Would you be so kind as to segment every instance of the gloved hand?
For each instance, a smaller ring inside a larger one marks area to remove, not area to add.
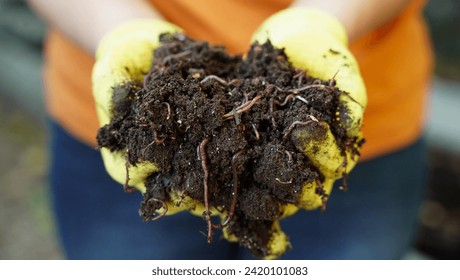
[[[359,71],[357,62],[347,47],[348,41],[345,29],[336,18],[322,11],[306,8],[289,8],[273,15],[266,20],[253,35],[253,40],[263,44],[268,38],[276,48],[284,48],[287,55],[294,67],[305,70],[308,75],[323,80],[335,81],[338,88],[346,93],[340,95],[339,99],[341,104],[337,110],[337,118],[341,125],[345,128],[347,136],[356,140],[343,150],[338,145],[327,123],[322,121],[317,125],[308,127],[302,126],[295,127],[290,135],[290,139],[299,151],[303,152],[319,170],[324,177],[324,181],[318,180],[312,183],[306,183],[296,204],[288,205],[284,217],[294,213],[299,209],[312,210],[323,206],[331,191],[334,181],[349,173],[356,163],[358,159],[356,152],[360,147],[356,143],[362,139],[361,132],[362,119],[367,100],[365,86]],[[281,255],[290,244],[277,221],[273,225],[273,232],[269,245],[271,249],[271,257]]]
[[[145,19],[140,19],[125,23],[115,29],[104,36],[99,45],[96,54],[96,62],[92,72],[93,90],[99,122],[101,127],[109,123],[112,112],[111,111],[113,102],[114,90],[117,86],[134,82],[139,84],[152,65],[153,52],[160,44],[159,39],[159,35],[167,32],[172,33],[179,32],[180,28],[170,23],[161,20]],[[106,169],[112,178],[124,185],[134,186],[143,193],[145,191],[144,182],[147,176],[159,169],[155,164],[148,162],[139,162],[134,166],[128,166],[127,157],[128,151],[111,151],[106,148],[101,148],[101,152]],[[169,212],[171,215],[174,211]]]
[[[110,123],[114,98],[123,98],[123,96],[114,97],[114,93],[120,85],[128,85],[132,83],[140,84],[152,65],[153,55],[154,50],[160,46],[159,36],[163,33],[176,33],[182,30],[178,27],[165,21],[148,19],[140,19],[125,23],[103,37],[96,51],[96,62],[94,66],[92,76],[93,90],[100,127]],[[133,186],[143,194],[146,190],[144,183],[147,177],[160,169],[155,164],[148,161],[138,162],[134,165],[129,165],[127,158],[129,150],[119,151],[111,151],[107,148],[101,146],[101,153],[106,170],[113,179],[125,186]],[[184,210],[188,210],[201,217],[205,209],[203,203],[178,193],[169,193],[172,202],[165,202],[164,208],[159,210],[171,215]],[[224,214],[212,208],[214,215],[219,215],[224,218]]]

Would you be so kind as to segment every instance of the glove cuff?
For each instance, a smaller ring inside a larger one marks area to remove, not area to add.
[[[114,49],[118,45],[123,44],[128,41],[135,40],[142,40],[149,41],[159,46],[159,35],[163,33],[175,33],[183,31],[179,27],[171,23],[162,20],[142,18],[144,19],[136,19],[122,23],[118,26],[103,36],[103,37],[99,43],[96,52],[96,59],[109,52],[110,49]]]
[[[305,34],[305,29],[312,33],[322,34],[324,36],[329,36],[332,40],[340,42],[344,46],[348,46],[348,37],[345,28],[335,16],[322,10],[302,7],[295,7],[293,8],[288,8],[274,14],[264,21],[264,22],[257,30],[252,38],[252,41],[266,42],[267,38],[271,38],[274,41],[283,41],[283,38],[292,36],[298,33]]]

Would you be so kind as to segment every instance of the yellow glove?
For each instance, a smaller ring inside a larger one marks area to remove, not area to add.
[[[163,33],[172,33],[179,32],[180,28],[170,23],[161,20],[145,19],[140,19],[125,23],[115,29],[104,36],[99,45],[96,54],[96,62],[92,72],[93,90],[99,122],[101,127],[109,123],[110,121],[114,89],[118,86],[131,83],[141,83],[143,76],[147,73],[151,66],[153,57],[153,52],[160,44],[159,39],[159,35]],[[112,178],[124,185],[134,186],[142,192],[145,192],[144,182],[147,176],[158,170],[155,164],[148,162],[139,162],[134,166],[128,166],[127,159],[128,151],[111,151],[106,148],[101,148],[101,152],[106,169]],[[176,207],[176,211],[172,211],[172,206],[167,213],[171,214],[180,210]]]
[[[160,46],[159,36],[163,33],[176,33],[182,30],[178,27],[165,21],[148,19],[138,19],[123,24],[103,37],[99,45],[96,54],[96,62],[93,69],[92,76],[93,90],[100,127],[110,123],[112,105],[114,93],[120,85],[126,85],[131,83],[140,84],[152,65],[154,50]],[[144,183],[147,177],[160,169],[155,164],[148,161],[136,162],[135,166],[129,165],[127,158],[129,151],[111,151],[107,148],[101,147],[101,153],[106,170],[113,179],[125,186],[133,186],[143,194],[146,190]],[[170,193],[172,203],[165,201],[163,209],[158,209],[169,216],[186,209],[200,217],[205,210],[205,206],[200,202],[178,193]],[[177,205],[178,200],[182,203]],[[217,210],[212,213],[219,213]]]
[[[284,48],[291,63],[297,68],[305,70],[308,75],[323,80],[335,81],[338,88],[344,92],[339,98],[341,105],[337,110],[337,119],[345,128],[347,136],[356,140],[342,151],[339,147],[327,123],[323,121],[314,126],[301,126],[295,127],[290,135],[290,139],[299,151],[303,152],[319,170],[325,178],[323,181],[318,180],[304,185],[301,195],[297,203],[286,207],[284,217],[295,213],[299,207],[308,211],[323,206],[331,191],[334,181],[346,174],[354,167],[358,159],[358,155],[352,150],[359,150],[358,142],[362,139],[361,132],[362,119],[367,100],[366,91],[357,62],[347,47],[348,41],[345,29],[335,17],[320,11],[307,8],[289,8],[273,15],[262,24],[253,36],[253,40],[263,44],[268,38],[275,47]],[[276,248],[272,254],[282,254],[289,244],[277,221],[274,226],[271,248]]]

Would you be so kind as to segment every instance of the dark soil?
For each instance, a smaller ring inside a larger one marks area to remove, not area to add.
[[[222,47],[192,40],[180,34],[172,35],[167,34],[160,37],[164,45],[155,51],[153,65],[142,84],[122,84],[115,89],[111,123],[100,129],[97,138],[100,147],[107,147],[114,151],[128,149],[129,164],[134,165],[141,161],[151,161],[158,165],[162,171],[150,175],[146,182],[147,190],[140,208],[140,214],[146,221],[157,218],[155,211],[159,209],[168,201],[173,202],[169,194],[173,190],[201,202],[211,208],[230,213],[230,219],[223,223],[229,231],[240,239],[240,244],[250,249],[255,256],[262,257],[268,254],[267,247],[273,222],[282,214],[281,206],[287,203],[296,203],[303,183],[325,179],[322,175],[301,152],[297,151],[290,139],[290,130],[298,128],[292,123],[309,121],[308,126],[317,126],[316,120],[325,121],[329,124],[340,145],[355,140],[346,138],[345,132],[334,118],[339,107],[338,96],[342,93],[334,87],[334,81],[319,81],[292,67],[282,49],[275,49],[270,43],[252,45],[246,58],[231,55]],[[212,228],[216,227],[205,210],[203,217],[209,226],[208,241],[212,240]],[[328,86],[303,89],[306,85],[327,85]]]

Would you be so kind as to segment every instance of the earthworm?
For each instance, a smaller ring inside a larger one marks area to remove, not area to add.
[[[209,75],[207,76],[199,83],[202,84],[211,79],[212,79],[216,81],[225,86],[228,86],[228,83],[226,81],[219,77],[215,75]]]
[[[160,202],[161,203],[163,208],[164,208],[164,211],[158,215],[153,218],[152,217],[152,221],[154,221],[160,219],[165,216],[168,211],[168,207],[166,203],[162,200],[161,200],[154,198],[150,198],[149,201],[149,203],[151,199],[152,200],[156,202]]]
[[[233,195],[230,207],[229,213],[227,217],[223,223],[220,225],[223,227],[227,226],[230,222],[234,214],[237,202],[238,184],[239,184],[238,179],[238,177],[236,163],[237,158],[241,155],[243,151],[241,150],[232,156],[231,164],[233,175],[233,191],[232,193]]]
[[[244,112],[249,110],[256,102],[262,98],[261,94],[249,101],[237,107],[236,112],[238,114],[240,114]],[[233,115],[233,111],[226,114],[222,116],[227,119],[234,117]]]
[[[272,99],[270,99],[270,111],[272,126],[274,127],[278,126],[276,124],[276,122],[273,115],[274,111],[274,107],[275,101],[272,97]]]
[[[300,87],[303,80],[305,74],[305,70],[300,70],[297,74],[293,76],[294,80],[296,78],[298,78],[298,87]]]
[[[280,106],[285,106],[290,100],[294,99],[294,95],[292,94],[290,94],[286,96],[285,100],[281,103],[278,102],[280,101],[275,100],[274,103]]]
[[[321,84],[315,85],[317,84],[311,84],[313,85],[309,85],[299,88],[295,89],[291,89],[288,91],[294,94],[297,94],[302,91],[306,90],[310,88],[327,88],[327,86]]]
[[[318,122],[315,117],[315,119],[308,120],[303,122],[301,121],[294,121],[289,127],[286,133],[284,134],[283,139],[285,141],[287,141],[288,136],[289,136],[293,129],[297,126],[305,126],[315,122]],[[312,117],[311,115],[310,117]]]
[[[171,60],[172,59],[176,59],[184,57],[189,55],[193,52],[189,50],[174,54],[172,54],[165,57],[162,61],[163,64],[165,64]]]
[[[206,153],[206,152],[205,148],[209,141],[206,137],[200,144],[198,147],[199,155],[199,157],[201,161],[202,168],[204,172],[204,177],[203,181],[204,187],[204,199],[205,209],[204,216],[206,221],[208,225],[208,229],[207,242],[210,243],[212,242],[213,232],[213,226],[210,214],[209,205],[209,185],[208,187],[209,170],[207,166]]]

